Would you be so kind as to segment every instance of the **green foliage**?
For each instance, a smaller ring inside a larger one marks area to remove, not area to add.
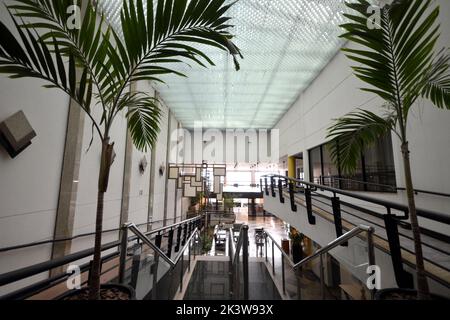
[[[147,1],[147,11],[142,0],[124,0],[121,15],[121,25],[117,31],[108,24],[98,10],[87,0],[79,0],[75,3],[86,8],[80,29],[71,29],[67,23],[70,16],[67,9],[74,4],[74,0],[15,0],[7,8],[14,23],[14,31],[19,35],[17,39],[2,20],[0,24],[0,73],[6,74],[13,78],[41,78],[49,83],[46,87],[52,87],[61,89],[74,99],[89,116],[101,139],[107,139],[114,119],[118,112],[125,109],[132,138],[137,148],[143,151],[153,146],[159,131],[160,112],[157,101],[142,92],[130,93],[130,85],[137,80],[164,82],[164,75],[170,74],[185,75],[167,67],[168,64],[193,62],[205,66],[214,64],[211,59],[195,47],[198,44],[209,45],[228,52],[233,56],[237,69],[239,69],[237,57],[241,53],[231,40],[229,17],[224,16],[232,4],[224,5],[226,0],[198,0],[194,1],[180,0],[159,0],[155,9],[152,1]],[[98,100],[98,104],[102,109],[102,115],[100,120],[93,119],[91,103],[93,96]],[[77,80],[77,68],[82,76]]]
[[[202,243],[202,247],[203,253],[208,253],[212,248],[212,244],[214,237],[214,227],[209,227],[206,232],[206,234],[204,233],[201,234],[200,238]]]
[[[350,174],[356,168],[361,156],[361,152],[368,146],[378,141],[379,138],[392,130],[395,126],[396,118],[388,116],[384,118],[379,116],[369,111],[363,110],[359,110],[351,113],[340,119],[330,128],[330,133],[328,137],[338,139],[338,147],[335,143],[331,143],[326,146],[330,149],[331,159],[337,164],[339,158],[340,168],[344,174]]]
[[[232,209],[234,206],[234,199],[232,197],[225,195],[223,199],[224,205],[224,209],[226,210],[228,209]]]
[[[449,56],[447,50],[435,51],[436,43],[439,37],[439,26],[437,22],[439,7],[429,0],[396,0],[391,4],[382,8],[379,28],[369,28],[368,20],[372,14],[368,8],[371,4],[365,0],[358,0],[345,5],[354,10],[354,14],[344,14],[351,22],[342,25],[346,32],[341,36],[353,43],[359,44],[361,48],[356,49],[344,48],[347,57],[357,63],[353,68],[355,75],[367,85],[361,90],[377,94],[385,101],[386,115],[378,116],[371,112],[363,110],[351,113],[337,120],[335,124],[329,128],[328,138],[338,139],[339,143],[330,145],[331,153],[335,163],[339,152],[340,165],[346,173],[352,173],[362,152],[386,133],[393,130],[402,141],[406,142],[406,125],[410,108],[420,98],[430,99],[437,108],[450,109],[450,91]]]

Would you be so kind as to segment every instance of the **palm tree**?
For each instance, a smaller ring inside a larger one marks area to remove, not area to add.
[[[436,21],[439,15],[439,7],[430,0],[394,0],[391,5],[384,6],[380,11],[380,23],[373,29],[373,23],[376,19],[368,23],[374,11],[369,8],[371,4],[365,0],[358,0],[353,3],[345,3],[357,13],[344,15],[351,21],[341,26],[346,30],[342,37],[359,45],[358,49],[345,48],[346,56],[360,65],[353,67],[355,75],[369,86],[361,90],[376,94],[386,102],[381,107],[385,112],[381,116],[369,111],[360,109],[339,119],[329,128],[328,138],[338,139],[339,145],[331,144],[330,149],[334,163],[339,158],[342,170],[350,174],[355,168],[362,152],[384,135],[392,132],[400,139],[404,168],[406,189],[410,219],[415,246],[418,299],[429,299],[429,289],[424,267],[420,230],[418,223],[410,163],[410,154],[407,135],[407,122],[410,109],[419,98],[429,99],[437,108],[450,109],[450,76],[448,72],[450,58],[445,50],[436,52],[435,48],[439,35],[439,26]]]
[[[160,112],[156,99],[143,92],[129,91],[130,85],[138,80],[163,82],[162,76],[166,74],[184,75],[168,67],[181,62],[191,62],[206,66],[214,62],[195,45],[201,44],[227,51],[233,56],[236,68],[240,68],[236,57],[241,53],[231,40],[232,36],[228,31],[230,18],[224,15],[233,4],[225,5],[225,0],[159,0],[154,8],[153,0],[146,1],[146,7],[142,0],[124,0],[121,12],[121,25],[116,30],[106,22],[97,5],[87,0],[76,0],[75,4],[84,9],[84,15],[79,29],[68,26],[68,8],[74,5],[74,0],[14,0],[7,8],[13,21],[17,39],[4,23],[0,21],[0,72],[14,78],[37,78],[47,81],[46,88],[59,88],[69,95],[84,111],[92,121],[92,125],[102,143],[101,160],[98,181],[98,194],[95,233],[95,246],[89,291],[90,299],[100,299],[101,242],[104,196],[108,188],[109,172],[114,159],[114,143],[110,138],[110,131],[115,118],[122,111],[126,112],[129,132],[137,149],[145,151],[154,145],[159,131]],[[98,108],[102,113],[98,120],[93,114]],[[93,97],[97,103],[91,103]]]

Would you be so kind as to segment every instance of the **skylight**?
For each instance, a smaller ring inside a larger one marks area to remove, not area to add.
[[[241,62],[241,70],[236,73],[231,57],[215,48],[199,46],[217,65],[208,69],[195,65],[190,66],[178,64],[176,68],[184,72],[189,77],[167,76],[164,79],[168,85],[154,84],[166,103],[186,128],[193,128],[195,121],[201,120],[206,128],[272,128],[276,123],[333,57],[344,43],[338,37],[342,32],[338,25],[344,22],[342,14],[346,9],[342,0],[239,0],[228,13],[235,27],[232,32],[236,36],[234,41],[241,50],[245,58]],[[109,20],[114,24],[120,23],[120,11],[122,0],[101,0],[100,2]]]

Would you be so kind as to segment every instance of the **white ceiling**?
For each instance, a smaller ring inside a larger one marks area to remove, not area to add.
[[[338,26],[345,21],[341,14],[347,10],[343,4],[344,0],[239,0],[227,14],[233,18],[232,22],[235,26],[231,32],[236,36],[234,40],[244,56],[240,71],[235,71],[231,57],[215,48],[199,46],[217,65],[208,69],[195,65],[190,66],[178,64],[175,68],[186,74],[188,78],[169,75],[163,78],[167,85],[156,84],[156,87],[164,100],[184,127],[192,128],[195,121],[202,121],[205,128],[272,128],[282,116],[334,56],[344,42],[337,37],[343,32]],[[119,14],[122,0],[100,0],[110,22],[115,24],[120,23]]]

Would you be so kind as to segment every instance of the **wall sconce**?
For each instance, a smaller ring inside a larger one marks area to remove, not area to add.
[[[162,176],[164,175],[165,170],[165,166],[163,165],[162,164],[159,168],[159,175]]]
[[[146,169],[148,165],[148,163],[145,156],[140,160],[139,165],[139,171],[141,175],[144,175]]]
[[[37,136],[35,132],[28,121],[23,111],[20,111],[3,121],[0,125],[0,143],[6,150],[11,157],[14,158],[29,146],[31,145],[31,140]]]

